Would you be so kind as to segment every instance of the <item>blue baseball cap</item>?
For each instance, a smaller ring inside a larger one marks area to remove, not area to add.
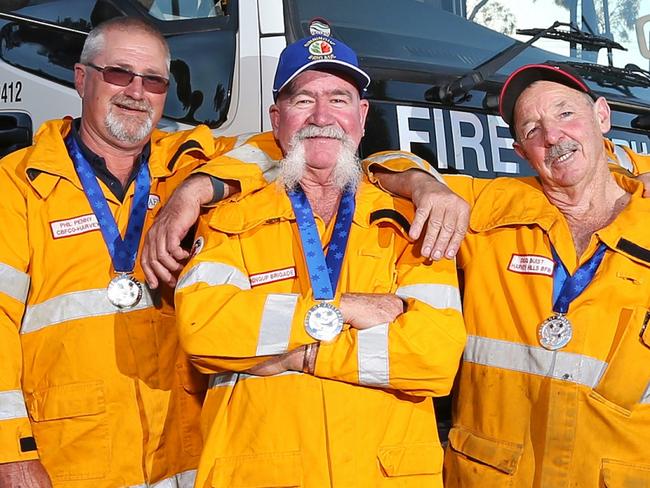
[[[329,70],[340,71],[351,77],[359,90],[360,94],[364,93],[370,83],[370,77],[359,66],[356,53],[348,46],[341,41],[322,34],[316,34],[297,41],[287,46],[280,55],[273,86],[273,96],[276,101],[280,91],[304,70],[325,68]]]

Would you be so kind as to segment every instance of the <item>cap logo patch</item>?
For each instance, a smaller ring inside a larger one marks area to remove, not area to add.
[[[334,59],[335,57],[333,53],[333,43],[326,39],[317,37],[310,40],[307,46],[310,54],[309,58],[310,60],[323,59]]]
[[[324,35],[329,37],[331,34],[331,30],[329,24],[321,20],[313,20],[310,25],[309,29],[311,35]]]

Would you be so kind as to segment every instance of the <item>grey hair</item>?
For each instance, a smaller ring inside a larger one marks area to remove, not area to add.
[[[169,71],[171,57],[168,45],[165,39],[158,29],[139,17],[116,17],[101,23],[90,31],[84,43],[79,62],[82,64],[92,63],[96,56],[100,54],[105,46],[105,35],[109,30],[136,31],[149,35],[159,41],[163,47],[165,52],[165,63]]]

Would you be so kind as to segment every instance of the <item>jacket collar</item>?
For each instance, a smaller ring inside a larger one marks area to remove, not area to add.
[[[626,207],[610,225],[596,232],[599,239],[612,249],[625,255],[629,258],[646,266],[650,266],[650,233],[648,233],[646,225],[650,220],[650,198],[643,198],[644,187],[641,182],[621,174],[613,174],[617,182],[623,189],[632,194],[630,201]]]
[[[212,228],[223,232],[237,234],[245,232],[258,226],[269,223],[275,223],[282,220],[294,221],[295,217],[290,201],[285,191],[275,183],[271,183],[261,190],[240,200],[235,204],[221,204],[216,207],[210,217],[209,224]],[[393,197],[377,188],[364,178],[357,189],[355,211],[352,221],[358,226],[367,228],[380,222],[391,222],[405,237],[413,217],[412,204],[408,201]]]
[[[543,192],[540,184],[536,178],[497,178],[488,184],[479,195],[472,210],[470,221],[470,229],[476,232],[481,232],[512,225],[536,225],[543,229],[554,241],[560,235],[568,237],[561,229],[566,228],[566,222],[559,209],[550,203]],[[612,173],[618,185],[633,195],[630,202],[611,224],[595,233],[609,248],[625,255],[635,261],[650,265],[650,236],[644,224],[650,220],[650,198],[643,198],[643,183],[619,173]],[[564,248],[559,241],[558,246]]]
[[[486,185],[477,198],[472,209],[469,225],[471,230],[481,232],[504,226],[517,225],[537,225],[548,232],[552,226],[561,216],[560,211],[551,204],[543,192],[540,184],[536,178],[528,177],[526,178],[497,178]]]
[[[81,190],[82,186],[66,149],[64,141],[71,129],[72,119],[52,120],[42,125],[35,137],[35,142],[26,153],[23,167],[28,181],[42,198],[46,198],[52,191],[60,178],[66,179]],[[151,153],[149,161],[150,171],[152,178],[163,178],[172,174],[180,167],[198,158],[205,160],[215,152],[214,139],[208,127],[200,126],[192,130],[170,133],[154,130],[151,139]]]

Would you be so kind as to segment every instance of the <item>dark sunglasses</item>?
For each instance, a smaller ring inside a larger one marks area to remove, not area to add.
[[[105,82],[115,85],[124,87],[129,85],[137,75],[142,79],[143,87],[146,91],[157,94],[165,93],[169,84],[169,80],[161,76],[136,73],[121,67],[111,66],[100,67],[91,63],[87,63],[86,65],[102,73],[102,77]]]

